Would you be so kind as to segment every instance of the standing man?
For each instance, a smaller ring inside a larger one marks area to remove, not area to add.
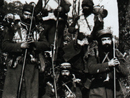
[[[65,25],[67,24],[67,13],[69,12],[71,4],[70,4],[69,0],[49,0],[48,2],[42,2],[44,7],[43,7],[44,9],[42,10],[43,18],[42,16],[44,31],[44,33],[48,42],[51,48],[54,43],[55,33],[57,33],[57,40],[56,38],[57,42],[56,40],[57,44],[57,49],[61,48],[60,49],[63,47],[63,37]],[[46,11],[44,10],[47,10],[47,13],[45,13]],[[58,22],[58,27],[57,24],[57,20]],[[59,5],[57,2],[59,1]]]
[[[49,46],[48,45],[46,41],[42,35],[40,37],[40,33],[36,32],[34,28],[33,29],[34,24],[32,25],[32,29],[30,28],[32,21],[33,17],[32,17],[34,6],[30,4],[26,4],[23,6],[21,22],[16,26],[20,26],[16,28],[15,29],[14,25],[6,30],[4,37],[4,39],[2,45],[3,51],[7,52],[8,53],[7,68],[7,73],[4,86],[4,91],[2,97],[3,98],[17,98],[18,96],[21,98],[38,98],[38,88],[39,84],[38,77],[38,58],[37,54],[42,51],[47,50]],[[26,55],[25,66],[23,76],[21,80],[22,80],[20,92],[18,91],[20,86],[20,80],[22,68],[24,66],[23,64],[24,58],[25,60],[25,55]],[[25,52],[26,50],[26,53]]]
[[[87,95],[88,97],[89,85],[89,81],[87,81],[88,79],[88,72],[86,66],[87,53],[88,47],[88,43],[89,45],[88,39],[83,33],[79,33],[76,40],[71,41],[70,43],[63,48],[64,52],[63,56],[63,60],[67,62],[71,63],[71,67],[73,72],[76,76],[76,77],[81,79],[81,82],[82,86],[80,86],[80,90],[81,89],[83,94],[81,95],[83,95],[82,98],[86,98]]]
[[[114,88],[114,78],[113,71],[114,73],[113,67],[117,68],[116,69],[116,98],[123,98],[123,94],[120,87],[119,82],[118,80],[122,77],[126,77],[128,74],[129,73],[127,67],[126,68],[126,63],[125,59],[121,56],[119,50],[115,49],[115,52],[114,52],[113,50],[113,44],[114,42],[112,40],[112,33],[110,29],[101,29],[103,30],[99,30],[97,33],[98,48],[95,48],[93,52],[93,53],[90,54],[88,60],[88,72],[93,76],[93,80],[91,84],[90,89],[89,98],[114,98],[114,92],[113,94]],[[115,54],[115,58],[113,58],[113,52]]]

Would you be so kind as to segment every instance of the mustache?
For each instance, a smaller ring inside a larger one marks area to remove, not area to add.
[[[110,44],[106,44],[103,46],[112,46]]]

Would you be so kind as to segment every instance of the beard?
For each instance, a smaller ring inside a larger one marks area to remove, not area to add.
[[[29,24],[30,24],[31,20],[32,19],[26,19],[25,22]]]
[[[112,45],[110,44],[104,44],[106,45],[102,45],[102,49],[106,52],[110,51],[112,49]]]
[[[67,81],[71,80],[71,76],[64,75],[60,77],[61,81],[65,82],[69,82]]]
[[[31,20],[30,18],[26,18],[28,19],[24,19],[24,22],[28,24],[30,24]]]

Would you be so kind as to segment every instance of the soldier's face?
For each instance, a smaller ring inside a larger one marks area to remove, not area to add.
[[[61,80],[65,82],[69,81],[71,78],[70,71],[68,70],[62,70],[61,73]]]
[[[24,11],[23,13],[23,17],[25,21],[26,19],[26,22],[30,22],[31,18],[31,14],[32,16],[31,12],[27,11]]]
[[[62,76],[69,76],[70,75],[70,71],[68,70],[62,70],[61,73]]]
[[[109,37],[102,37],[101,39],[102,45],[106,47],[106,48],[110,46],[112,43],[112,39]]]

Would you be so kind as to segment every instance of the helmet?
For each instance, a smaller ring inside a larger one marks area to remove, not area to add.
[[[61,63],[60,66],[61,69],[71,69],[71,64],[67,62],[63,62],[65,63]]]
[[[103,30],[99,30],[97,33],[97,39],[101,39],[100,38],[105,36],[108,37],[112,37],[112,31],[109,29],[101,29]]]

